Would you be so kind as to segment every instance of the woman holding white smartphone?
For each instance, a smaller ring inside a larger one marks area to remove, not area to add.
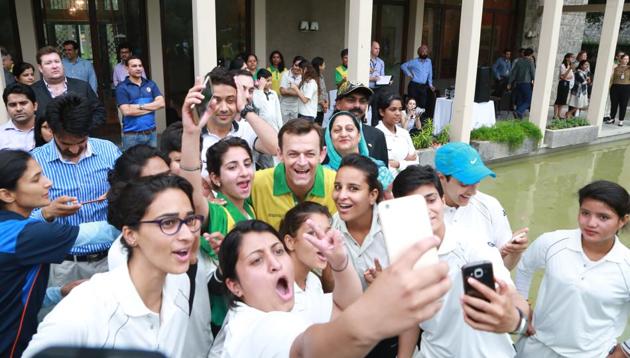
[[[322,357],[326,356],[347,357],[364,356],[379,339],[399,333],[430,317],[440,306],[438,300],[449,286],[444,265],[437,264],[423,269],[422,274],[412,268],[416,260],[436,243],[428,240],[415,245],[375,281],[364,295],[343,311],[335,309],[327,312],[319,305],[311,307],[320,318],[329,317],[330,321],[323,324],[314,324],[302,314],[291,312],[295,304],[293,291],[295,274],[291,259],[274,229],[263,221],[251,220],[238,223],[226,237],[219,252],[220,265],[230,297],[230,310],[225,330],[225,342],[220,357],[298,357],[303,356]],[[314,224],[312,229],[316,237],[304,235],[327,259],[337,279],[344,279],[340,276],[354,275],[343,244],[333,229],[326,233]]]
[[[630,214],[630,194],[617,183],[601,180],[589,184],[579,190],[578,229],[554,231],[541,235],[525,252],[517,268],[516,281],[518,291],[525,296],[529,294],[533,272],[543,267],[544,275],[539,289],[532,321],[527,333],[528,337],[518,341],[517,348],[519,357],[604,357],[610,355],[616,357],[627,357],[630,352],[627,344],[617,345],[617,339],[624,331],[630,312],[630,250],[619,240],[617,233],[627,224]]]
[[[333,227],[341,232],[344,241],[365,291],[380,269],[388,267],[390,262],[383,233],[378,216],[378,202],[382,201],[383,191],[378,178],[379,169],[372,159],[358,154],[349,154],[342,159],[335,179],[333,192],[332,196],[337,208],[337,212],[333,217]],[[368,357],[407,357],[412,355],[417,341],[417,333],[410,332],[396,345],[396,337],[391,338],[376,347]]]

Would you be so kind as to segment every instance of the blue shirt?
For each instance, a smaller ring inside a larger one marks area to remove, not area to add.
[[[502,78],[507,78],[510,76],[511,66],[512,68],[511,62],[507,59],[505,57],[501,56],[496,61],[493,65],[492,68],[494,75],[497,80],[499,80]]]
[[[30,218],[25,218],[16,213],[8,211],[0,211],[0,357],[8,357],[15,344],[14,357],[20,357],[37,328],[37,314],[42,304],[49,276],[49,263],[61,263],[65,256],[74,243],[79,231],[79,227],[52,223],[46,223]],[[20,320],[22,325],[20,330]]]
[[[427,57],[427,58],[423,60],[419,58],[415,58],[406,62],[401,65],[401,69],[405,75],[411,77],[413,82],[420,84],[426,84],[433,87],[432,80],[432,64],[431,59]]]
[[[369,77],[380,77],[385,75],[384,71],[385,67],[384,61],[378,57],[374,59],[370,58],[370,66],[371,72]],[[371,88],[375,88],[376,86],[376,81],[370,81],[369,83],[369,87]]]
[[[76,63],[73,63],[64,57],[62,61],[64,68],[65,75],[68,77],[78,79],[83,81],[88,82],[94,93],[98,94],[97,87],[97,80],[95,72],[92,63],[79,57],[77,58]]]
[[[115,162],[121,153],[118,147],[111,142],[101,139],[89,138],[85,155],[76,163],[63,160],[54,140],[32,151],[32,155],[42,168],[43,174],[53,182],[52,186],[49,191],[49,196],[51,200],[64,195],[76,197],[79,202],[83,202],[95,199],[107,192],[110,188],[107,178],[109,172],[113,167]],[[82,223],[107,220],[107,201],[91,203],[82,206],[75,214],[65,217],[58,217],[55,221],[63,224],[78,225]],[[85,255],[105,251],[110,247],[111,243],[102,243],[100,244],[91,244],[73,248],[69,253],[75,255]],[[40,210],[33,211],[32,217],[43,219]]]
[[[155,98],[162,95],[157,85],[152,81],[141,77],[141,85],[134,84],[128,76],[123,82],[119,83],[116,89],[116,101],[118,106],[126,104],[144,104],[153,102]],[[152,130],[156,128],[155,117],[155,110],[154,112],[139,116],[123,116],[123,132]]]

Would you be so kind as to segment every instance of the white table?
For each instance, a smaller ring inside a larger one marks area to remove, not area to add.
[[[437,135],[444,129],[444,127],[451,122],[453,101],[452,99],[448,99],[444,97],[441,97],[436,99],[433,122],[434,129],[432,134]],[[496,122],[494,102],[490,101],[481,103],[473,103],[473,129],[474,129],[484,126],[488,127],[493,126]]]

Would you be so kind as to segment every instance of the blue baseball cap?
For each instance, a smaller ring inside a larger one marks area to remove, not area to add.
[[[437,171],[445,175],[449,175],[454,177],[464,185],[472,185],[478,183],[487,176],[497,177],[495,173],[485,166],[478,152],[467,143],[459,142],[452,142],[438,148],[435,157],[435,167]]]

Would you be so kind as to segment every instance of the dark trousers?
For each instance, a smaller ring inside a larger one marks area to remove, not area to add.
[[[417,107],[425,109],[427,108],[430,87],[426,84],[422,84],[411,81],[408,86],[408,96],[415,99]]]
[[[610,89],[611,110],[610,115],[611,119],[615,119],[617,114],[617,110],[619,110],[619,120],[623,122],[625,115],[630,97],[630,85],[613,84]]]
[[[520,82],[515,84],[516,98],[515,97],[516,107],[515,112],[519,118],[522,118],[526,110],[530,108],[532,98],[533,84],[526,82]]]
[[[323,122],[324,114],[324,112],[319,112],[318,110],[317,115],[315,118],[315,122],[321,126]]]

